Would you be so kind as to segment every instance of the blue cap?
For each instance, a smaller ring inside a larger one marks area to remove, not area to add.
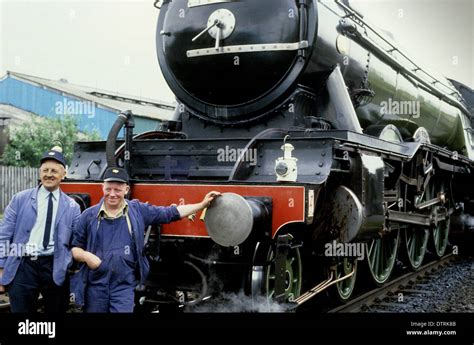
[[[129,177],[127,172],[125,169],[116,167],[110,167],[105,171],[104,176],[104,182],[112,182],[129,183]]]
[[[42,157],[40,161],[41,165],[44,161],[50,160],[54,160],[66,167],[66,161],[62,153],[53,149],[48,151],[42,156]]]

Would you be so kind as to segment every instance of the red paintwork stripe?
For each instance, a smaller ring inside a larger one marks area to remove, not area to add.
[[[178,184],[133,184],[132,189],[132,197],[155,205],[188,204],[200,202],[206,193],[213,190],[221,192],[232,192],[244,196],[260,196],[271,197],[273,201],[272,224],[272,236],[284,225],[293,222],[303,222],[305,218],[305,188],[301,186],[258,186],[236,185],[200,185]],[[162,230],[163,235],[175,236],[208,237],[204,222],[200,221],[198,214],[194,222],[186,218],[174,223],[163,225]],[[102,196],[101,183],[63,183],[61,187],[63,191],[70,193],[90,193],[92,204],[97,204]]]

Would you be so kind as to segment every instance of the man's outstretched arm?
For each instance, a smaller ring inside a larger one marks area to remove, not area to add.
[[[177,206],[177,209],[179,213],[181,218],[186,217],[195,213],[205,208],[209,207],[209,206],[213,200],[221,195],[221,193],[214,191],[212,191],[208,193],[200,203],[185,205],[181,205]]]

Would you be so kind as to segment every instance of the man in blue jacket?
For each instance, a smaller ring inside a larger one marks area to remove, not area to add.
[[[208,206],[221,193],[215,192],[208,193],[200,203],[195,204],[165,207],[155,206],[133,200],[124,200],[129,190],[129,180],[127,172],[120,168],[110,168],[105,171],[103,189],[104,197],[98,205],[88,208],[81,216],[77,227],[74,232],[72,244],[72,252],[74,259],[85,264],[74,277],[72,289],[77,305],[83,305],[86,312],[133,312],[135,288],[139,283],[143,283],[149,273],[149,264],[143,250],[144,244],[144,231],[148,225],[169,223],[190,215]]]
[[[78,204],[60,190],[59,186],[66,173],[66,162],[59,148],[55,148],[45,153],[40,162],[40,177],[41,183],[38,187],[23,191],[15,195],[5,210],[4,218],[0,225],[0,293],[5,291],[5,285],[7,288],[12,312],[36,312],[39,293],[42,295],[46,312],[65,312],[68,306],[69,296],[69,286],[67,276],[67,270],[72,261],[70,246],[72,231],[80,216],[80,209]]]

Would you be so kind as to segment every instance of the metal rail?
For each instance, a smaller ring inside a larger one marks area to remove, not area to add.
[[[353,312],[360,312],[364,306],[377,305],[376,300],[381,300],[390,293],[395,293],[399,291],[407,291],[400,288],[407,285],[412,281],[416,280],[417,277],[421,277],[441,267],[454,260],[456,256],[450,254],[438,260],[427,264],[416,271],[405,274],[389,282],[384,286],[368,292],[342,305],[328,311],[328,313]]]

